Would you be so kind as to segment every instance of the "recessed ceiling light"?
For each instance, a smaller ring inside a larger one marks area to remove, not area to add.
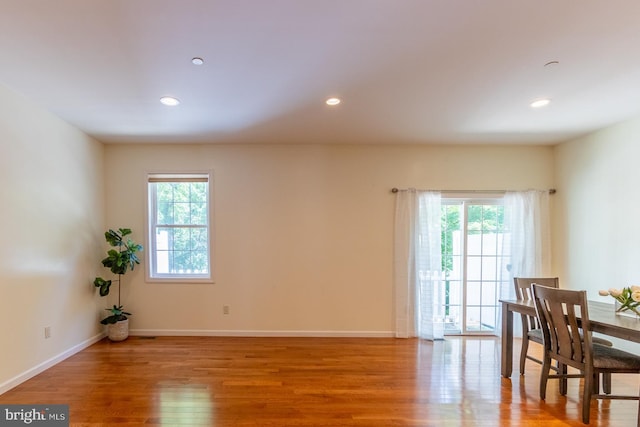
[[[339,98],[331,97],[333,98],[329,98],[326,100],[326,104],[330,106],[335,106],[339,104],[340,104],[341,100]]]
[[[160,101],[163,105],[168,106],[176,106],[180,104],[180,102],[177,98],[169,96],[165,96],[161,98],[160,97]]]
[[[193,65],[202,65],[204,64],[204,60],[202,58],[198,57],[193,57],[191,61]]]
[[[544,99],[539,99],[534,101],[530,103],[530,106],[533,108],[540,108],[548,105],[551,101],[551,100],[547,98],[542,98]]]

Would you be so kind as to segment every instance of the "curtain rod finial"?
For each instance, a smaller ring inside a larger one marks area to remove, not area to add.
[[[396,189],[395,187],[391,189],[392,194],[393,193],[397,193],[399,191],[397,187]]]

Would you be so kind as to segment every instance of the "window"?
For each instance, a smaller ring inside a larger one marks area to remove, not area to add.
[[[445,319],[445,333],[494,333],[497,323],[499,293],[506,261],[502,251],[504,208],[500,200],[443,200],[441,221],[442,231],[442,272],[444,277],[445,295],[444,307]]]
[[[212,281],[211,263],[210,196],[209,186],[210,174],[150,174],[148,178],[148,270],[148,279],[152,281],[165,279],[175,281]]]

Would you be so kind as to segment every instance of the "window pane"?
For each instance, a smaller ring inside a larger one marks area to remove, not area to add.
[[[481,312],[481,330],[486,331],[494,331],[496,327],[496,315],[497,311],[495,307],[482,307]]]
[[[495,232],[497,229],[497,206],[487,205],[483,205],[482,214],[482,227],[483,231],[488,232]]]
[[[169,266],[170,262],[169,261],[170,253],[165,250],[157,250],[155,253],[154,265],[157,273],[164,274],[169,274]]]
[[[207,230],[203,228],[198,228],[196,229],[191,229],[191,249],[195,251],[206,251],[207,248],[208,238]]]
[[[450,265],[452,266],[450,270],[445,270],[444,275],[446,280],[462,280],[462,274],[461,261],[460,257],[456,256],[452,256]]]
[[[482,205],[477,205],[473,204],[468,206],[468,218],[467,220],[468,224],[469,234],[475,234],[482,229],[481,225],[483,216],[483,209]]]
[[[156,235],[156,250],[168,251],[169,247],[169,241],[170,229],[157,228]]]
[[[497,299],[497,282],[482,282],[482,292],[481,301],[483,306],[495,306]]]
[[[481,258],[482,262],[481,261],[482,269],[482,280],[497,280],[498,278],[497,274],[498,264],[498,258],[494,256],[486,256]]]
[[[191,246],[190,243],[190,233],[189,229],[178,228],[174,228],[172,231],[172,246],[175,251],[185,251],[189,250]]]
[[[184,251],[175,250],[173,253],[173,263],[171,267],[171,272],[176,273],[187,273],[189,262],[190,255],[188,251]]]
[[[445,314],[445,333],[457,333],[457,334],[461,333],[461,306],[450,306],[448,310]]]
[[[209,259],[207,251],[193,251],[191,257],[191,268],[196,272],[200,274],[204,274],[209,272]]]
[[[173,209],[173,203],[165,202],[159,202],[157,205],[158,210],[157,213],[157,224],[170,224],[174,222]]]
[[[154,183],[157,193],[157,198],[158,202],[173,202],[173,187],[171,183]]]
[[[442,231],[441,242],[443,258],[443,271],[447,271],[452,268],[452,260],[451,255],[460,255],[461,251],[460,217],[461,206],[459,205],[442,205]]]
[[[190,211],[191,217],[190,224],[195,225],[206,225],[208,221],[207,220],[207,208],[206,203],[202,202],[192,202],[190,205]]]
[[[207,184],[203,182],[199,182],[195,183],[191,183],[190,191],[191,189],[190,198],[190,202],[200,202],[207,199]]]
[[[174,218],[172,223],[175,224],[185,225],[190,224],[190,205],[187,203],[173,203]]]
[[[498,235],[495,233],[489,233],[485,232],[482,236],[482,252],[485,254],[495,254],[498,244]]]
[[[462,304],[462,289],[460,281],[445,281],[445,299],[447,306],[458,306]]]
[[[481,301],[481,291],[480,282],[473,282],[469,281],[467,284],[467,297],[466,304],[469,306],[473,306],[480,305]]]
[[[467,253],[470,255],[476,255],[478,256],[482,254],[482,236],[479,231],[474,234],[469,234],[467,237]]]
[[[466,316],[467,330],[474,331],[480,331],[480,307],[467,307],[466,312]]]
[[[190,183],[172,183],[173,193],[173,200],[175,203],[182,202],[189,202],[190,196]]]
[[[467,280],[479,280],[482,278],[481,257],[477,256],[468,256],[467,259]]]

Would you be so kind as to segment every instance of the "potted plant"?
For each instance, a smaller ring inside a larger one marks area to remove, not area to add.
[[[102,260],[102,264],[119,278],[112,280],[107,280],[101,277],[96,277],[94,281],[94,286],[99,288],[99,294],[104,297],[108,295],[113,282],[117,280],[118,286],[118,304],[106,310],[110,312],[110,315],[101,320],[101,324],[107,325],[107,333],[110,340],[115,341],[121,341],[127,338],[129,333],[128,324],[128,316],[132,314],[123,310],[123,306],[120,301],[120,289],[122,276],[128,271],[134,269],[135,265],[140,263],[137,253],[143,250],[143,246],[136,243],[127,236],[133,232],[127,228],[120,228],[116,231],[109,229],[105,234],[105,239],[113,248],[108,250],[107,257]]]

